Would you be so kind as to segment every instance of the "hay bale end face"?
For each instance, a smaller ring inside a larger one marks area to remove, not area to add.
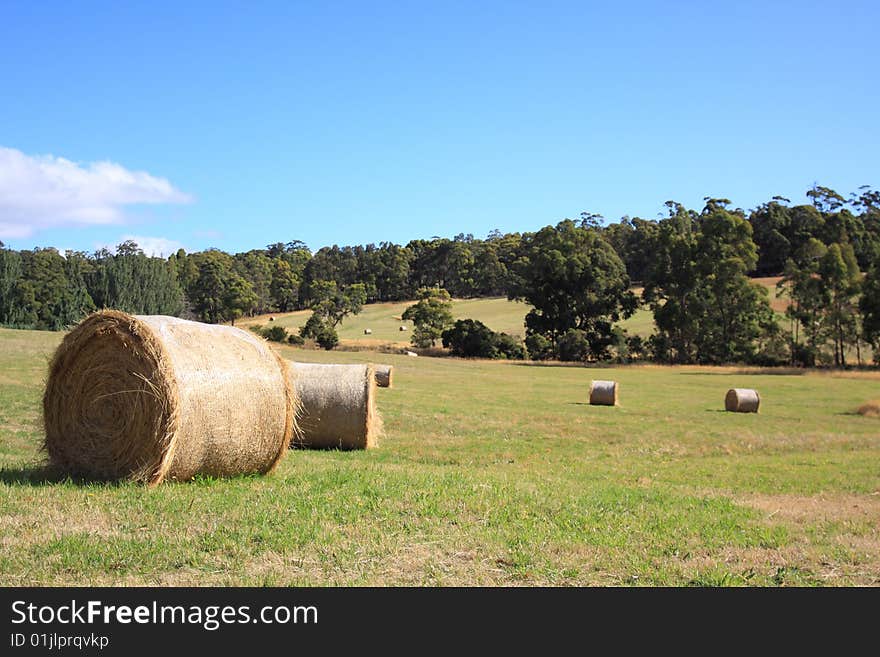
[[[393,366],[389,365],[375,365],[375,377],[377,386],[387,388],[393,388]]]
[[[616,406],[618,403],[618,384],[614,381],[592,380],[589,393],[589,403],[592,405],[601,405]]]
[[[725,410],[730,412],[753,413],[757,413],[760,405],[760,397],[757,391],[752,389],[734,388],[726,392],[725,401]]]
[[[166,479],[187,480],[198,474],[218,476],[269,472],[284,454],[295,429],[295,393],[289,381],[289,368],[260,337],[234,327],[209,325],[163,316],[134,316],[111,310],[91,314],[66,335],[51,361],[43,403],[45,434],[44,446],[51,464],[67,474],[103,480],[133,480],[155,485]]]
[[[301,409],[298,423],[300,431],[291,443],[292,447],[354,449],[365,449],[375,447],[382,429],[382,420],[375,406],[376,373],[372,365],[290,363],[294,375],[293,379]]]

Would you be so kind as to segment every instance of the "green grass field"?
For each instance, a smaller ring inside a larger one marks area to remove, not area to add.
[[[0,584],[9,585],[234,585],[880,585],[880,420],[852,412],[864,400],[880,397],[880,378],[876,374],[802,375],[695,368],[633,367],[598,369],[347,352],[305,351],[282,347],[283,356],[305,361],[386,362],[395,365],[395,388],[377,390],[387,432],[378,449],[367,452],[291,451],[271,476],[167,483],[152,490],[133,484],[88,484],[48,480],[40,469],[40,402],[47,360],[61,335],[0,329]],[[732,386],[756,387],[763,395],[760,415],[723,413],[723,395]],[[591,407],[584,403],[591,378],[615,378],[621,383],[621,407]]]

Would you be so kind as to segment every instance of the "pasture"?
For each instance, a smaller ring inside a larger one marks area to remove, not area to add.
[[[401,317],[406,308],[413,305],[413,301],[367,304],[359,314],[347,317],[337,329],[341,342],[348,345],[375,346],[386,344],[408,345],[413,327],[412,322],[401,321]],[[509,301],[505,298],[484,299],[453,299],[453,315],[455,319],[477,319],[493,330],[523,337],[525,333],[524,318],[531,307],[521,302]],[[647,336],[653,331],[653,316],[649,310],[642,308],[632,317],[620,324],[631,333]],[[276,313],[272,315],[274,323],[284,327],[290,332],[298,332],[311,315],[311,311],[305,310],[287,313]],[[269,314],[236,321],[236,325],[247,326],[255,324],[268,325]],[[406,326],[408,331],[400,331],[400,326]],[[368,335],[363,332],[369,328],[372,333]]]
[[[168,483],[151,490],[138,485],[79,482],[57,478],[40,467],[40,403],[47,361],[61,334],[0,330],[0,585],[880,585],[880,420],[853,413],[862,402],[880,397],[880,377],[875,373],[803,373],[715,368],[641,366],[597,368],[402,356],[369,352],[325,352],[278,348],[284,357],[311,362],[386,362],[395,366],[395,388],[377,391],[386,431],[378,449],[358,452],[292,450],[270,476]],[[729,387],[755,387],[762,393],[761,414],[724,413],[723,397]],[[622,385],[620,407],[590,407],[585,398],[592,378],[615,379]]]
[[[412,329],[412,323],[400,320],[403,313],[414,301],[373,303],[365,306],[359,314],[347,317],[338,328],[338,334],[342,343],[364,346],[378,346],[382,344],[408,344]],[[455,319],[473,319],[481,321],[494,331],[524,336],[524,318],[531,306],[499,297],[488,299],[454,299],[452,312]],[[653,315],[649,309],[642,307],[632,316],[620,323],[630,334],[646,337],[654,332]],[[787,297],[777,297],[776,284],[780,277],[754,279],[755,283],[767,289],[769,299],[781,322],[786,322],[783,314],[787,305]],[[309,318],[311,311],[304,310],[293,312],[272,314],[273,322],[293,332],[297,332]],[[256,324],[267,325],[269,314],[250,318],[243,318],[236,323],[243,326]],[[636,294],[641,294],[642,288],[632,288]],[[401,325],[407,326],[407,332],[399,331]],[[372,330],[370,335],[365,334],[364,329]]]

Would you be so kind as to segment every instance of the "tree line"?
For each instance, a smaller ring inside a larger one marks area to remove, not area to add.
[[[209,322],[233,321],[245,315],[306,309],[315,311],[303,337],[326,337],[347,314],[358,312],[364,303],[431,298],[430,290],[444,290],[456,298],[500,296],[527,301],[532,307],[525,320],[525,348],[529,357],[571,360],[648,359],[674,363],[846,364],[847,354],[871,346],[876,356],[880,334],[880,193],[864,186],[847,198],[818,184],[806,192],[809,203],[796,205],[778,196],[750,211],[732,207],[728,199],[708,197],[699,212],[669,200],[664,217],[658,219],[626,218],[606,224],[601,216],[587,213],[531,233],[491,233],[483,240],[468,234],[408,242],[324,247],[313,253],[299,240],[233,254],[214,249],[189,254],[181,250],[167,258],[148,257],[131,241],[90,254],[46,248],[19,252],[0,246],[0,325],[59,331],[96,308],[111,307],[134,313],[179,315]],[[762,288],[751,283],[748,277],[782,275],[781,286],[792,300],[781,326]],[[652,310],[656,327],[650,338],[626,334],[618,324],[641,307]],[[429,320],[419,337],[434,343],[449,326],[432,326]],[[468,326],[467,335],[481,334],[481,327]],[[631,290],[635,284],[644,287],[640,297]]]

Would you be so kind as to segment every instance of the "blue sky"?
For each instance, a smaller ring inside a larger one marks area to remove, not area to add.
[[[158,248],[247,250],[278,241],[304,240],[310,247],[425,238],[437,235],[533,230],[588,209],[614,221],[624,214],[655,218],[670,198],[699,209],[704,196],[723,196],[748,209],[779,193],[800,203],[814,181],[847,194],[863,184],[880,185],[878,121],[880,53],[875,34],[880,8],[877,2],[687,2],[360,2],[211,2],[77,3],[4,0],[0,9],[0,238],[14,249],[45,245],[87,250],[133,235]]]

